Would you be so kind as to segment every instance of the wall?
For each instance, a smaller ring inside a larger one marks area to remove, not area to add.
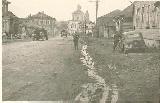
[[[145,43],[148,48],[160,48],[160,31],[157,29],[139,29],[135,30],[138,31],[142,33]]]
[[[134,2],[135,7],[134,18],[134,25],[136,29],[140,29],[153,28],[159,28],[159,21],[160,21],[159,17],[160,13],[160,9],[155,7],[154,5],[155,1],[136,1],[138,2]]]

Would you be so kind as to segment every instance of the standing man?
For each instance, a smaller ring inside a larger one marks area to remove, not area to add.
[[[121,33],[117,31],[115,35],[114,36],[114,43],[113,50],[114,52],[117,47],[121,39]]]
[[[78,50],[78,46],[79,36],[77,32],[75,32],[74,36],[73,34],[73,39],[75,50]]]

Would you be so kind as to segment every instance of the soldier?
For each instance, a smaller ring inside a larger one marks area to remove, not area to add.
[[[73,39],[75,50],[78,50],[78,46],[79,36],[77,32],[75,32],[74,36],[73,34]]]
[[[116,32],[116,34],[114,36],[114,43],[113,50],[114,52],[117,47],[122,37],[121,38],[121,33],[120,32]]]

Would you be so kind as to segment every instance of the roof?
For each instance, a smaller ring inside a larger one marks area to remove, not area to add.
[[[72,13],[73,14],[84,14],[81,10],[81,6],[79,5],[77,5],[77,10]]]
[[[3,3],[8,4],[12,3],[8,1],[6,1],[8,0],[3,0]]]
[[[122,10],[117,10],[119,9],[115,10],[101,17],[113,17],[118,15],[121,11]]]
[[[46,19],[52,19],[56,20],[57,19],[50,17],[52,16],[49,16],[43,12],[38,12],[38,13],[34,15],[31,15],[27,18],[32,18],[43,19],[41,18]]]
[[[13,18],[19,18],[13,13],[14,12],[8,11],[7,15],[3,15],[2,17]]]
[[[123,15],[125,17],[133,17],[133,5],[130,5],[122,11],[119,15]]]
[[[117,17],[121,11],[119,10],[115,10],[105,15],[98,18],[97,23],[99,24],[103,24],[101,25],[106,24],[109,26],[115,26],[115,22],[114,24],[113,19],[116,15]]]
[[[16,15],[12,12],[10,11],[9,10],[7,15],[11,17],[16,17]]]

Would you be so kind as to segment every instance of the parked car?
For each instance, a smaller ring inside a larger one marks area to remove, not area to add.
[[[66,38],[67,36],[67,31],[66,30],[62,30],[61,33],[61,37],[65,36]]]
[[[127,32],[123,33],[123,48],[122,49],[124,53],[135,52],[145,52],[146,46],[141,32],[131,31],[129,32]]]
[[[47,31],[44,29],[43,28],[41,29],[37,28],[39,29],[36,29],[32,35],[32,37],[33,41],[38,40],[48,40],[48,38]]]

